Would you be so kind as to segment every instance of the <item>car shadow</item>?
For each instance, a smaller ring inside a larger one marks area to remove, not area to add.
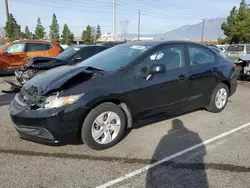
[[[3,106],[9,105],[14,98],[15,97],[15,93],[9,93],[11,94],[6,94],[0,95],[0,107]]]
[[[206,150],[204,144],[195,152],[199,154],[194,156],[194,159],[189,159],[185,156],[185,163],[180,161],[176,160],[168,161],[162,163],[148,170],[146,176],[146,188],[150,188],[181,187],[179,188],[187,187],[194,188],[198,187],[207,188],[209,187],[205,170],[204,159],[205,154],[206,156]],[[151,161],[151,165],[163,159],[165,159],[169,156],[184,150],[195,145],[199,144],[203,142],[198,133],[192,131],[186,128],[181,120],[175,118],[172,122],[172,128],[160,141],[153,155]]]

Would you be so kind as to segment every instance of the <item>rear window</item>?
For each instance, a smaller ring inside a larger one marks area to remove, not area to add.
[[[248,44],[247,48],[247,52],[250,52],[250,46]]]
[[[244,51],[244,45],[232,45],[228,47],[226,51],[231,52],[235,52],[236,51],[237,52]]]
[[[45,50],[49,50],[53,48],[53,46],[49,44],[45,44]]]
[[[41,43],[28,43],[27,50],[27,52],[32,52],[41,51],[45,51],[45,44]]]

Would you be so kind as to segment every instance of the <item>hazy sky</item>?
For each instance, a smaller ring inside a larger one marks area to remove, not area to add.
[[[200,22],[202,18],[207,18],[226,17],[233,6],[238,6],[241,0],[170,0],[117,0],[117,33],[120,34],[121,30],[120,21],[129,20],[128,33],[137,33],[138,14],[138,10],[141,10],[141,33],[145,34],[150,33],[162,33],[179,27],[183,25],[192,24]],[[64,23],[67,23],[69,27],[75,34],[77,36],[81,35],[82,31],[88,24],[93,25],[101,24],[102,33],[112,32],[112,4],[113,0],[9,0],[9,9],[23,29],[27,25],[33,33],[36,24],[37,18],[41,18],[42,23],[48,32],[52,19],[52,14],[55,13],[59,22],[61,31]],[[1,9],[0,14],[0,26],[4,26],[5,22],[5,17],[4,0],[0,0],[0,5]]]

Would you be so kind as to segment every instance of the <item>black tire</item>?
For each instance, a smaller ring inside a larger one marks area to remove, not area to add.
[[[227,104],[229,95],[229,90],[228,86],[223,83],[219,83],[214,89],[214,90],[211,97],[210,102],[207,108],[206,107],[207,111],[214,113],[218,113],[222,111],[223,111]],[[225,105],[222,108],[218,108],[216,105],[216,95],[219,90],[221,89],[223,88],[225,89],[227,93],[227,97]]]
[[[239,80],[243,80],[242,72],[243,70],[243,65],[242,64],[238,64],[237,66],[236,73],[236,79]]]
[[[103,150],[111,147],[117,144],[122,138],[125,132],[126,128],[126,121],[125,114],[121,108],[113,103],[108,102],[100,105],[91,110],[85,119],[82,126],[81,135],[82,142],[88,146],[89,147],[96,150]],[[110,142],[111,143],[105,144],[101,144],[96,142],[92,136],[91,132],[92,126],[92,125],[95,120],[101,113],[106,112],[106,111],[110,111],[114,112],[119,116],[121,123],[120,131],[119,132],[115,139]]]

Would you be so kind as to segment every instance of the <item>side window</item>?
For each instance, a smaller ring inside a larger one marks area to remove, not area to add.
[[[94,47],[85,47],[87,48],[83,48],[77,55],[78,57],[79,55],[81,59],[84,60],[96,54],[96,48]]]
[[[45,51],[45,44],[39,43],[28,43],[27,50],[27,52],[34,52],[41,51]]]
[[[148,74],[149,69],[152,65],[157,64],[161,64],[165,65],[166,69],[169,70],[185,67],[184,56],[183,51],[183,47],[181,46],[169,46],[161,49],[155,53],[151,55],[142,61],[137,67],[137,74]]]
[[[25,44],[23,43],[17,43],[19,44],[15,44],[7,48],[6,51],[9,53],[18,53],[26,51],[25,50]]]
[[[190,64],[191,66],[200,65],[208,63],[214,63],[215,61],[215,54],[208,49],[202,48],[203,47],[193,46],[188,46],[188,48],[190,59]]]
[[[49,44],[45,44],[45,51],[48,50],[52,49],[53,47],[53,46]]]
[[[246,47],[247,51],[246,49],[248,55],[249,53],[250,55],[250,45],[247,45]]]
[[[107,49],[109,48],[102,46],[98,46],[97,49],[97,53],[98,53]]]

